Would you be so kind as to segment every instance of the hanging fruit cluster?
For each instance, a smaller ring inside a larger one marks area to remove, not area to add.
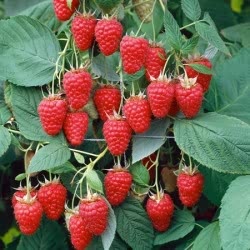
[[[69,64],[65,59],[67,49],[60,55],[64,62],[55,73],[52,85],[48,89],[48,96],[44,96],[38,107],[38,113],[44,132],[51,136],[55,136],[63,132],[69,144],[75,147],[83,144],[92,118],[91,111],[96,110],[101,121],[103,137],[107,146],[99,155],[88,154],[97,158],[75,173],[74,179],[77,175],[80,180],[76,188],[82,188],[83,182],[99,160],[109,151],[114,158],[114,167],[108,170],[104,180],[105,194],[106,198],[100,194],[92,191],[86,181],[87,194],[74,195],[71,209],[66,206],[65,213],[67,227],[71,236],[71,241],[75,249],[84,249],[88,246],[95,235],[103,235],[108,225],[109,207],[121,205],[128,195],[132,186],[133,178],[129,170],[129,165],[126,161],[126,152],[129,146],[133,133],[142,134],[148,131],[153,120],[179,116],[191,119],[198,115],[201,108],[204,95],[209,88],[211,76],[200,72],[189,65],[194,64],[202,65],[209,69],[213,68],[211,62],[205,56],[192,56],[188,58],[174,57],[161,44],[134,33],[126,34],[122,24],[116,15],[116,11],[121,1],[95,1],[103,13],[99,15],[86,12],[84,4],[80,5],[80,1],[53,0],[56,17],[62,21],[70,20],[71,33],[67,38],[66,46],[71,46],[73,59]],[[43,212],[50,220],[58,220],[64,212],[66,201],[67,191],[57,178],[52,180],[50,173],[50,180],[41,185],[39,189],[31,187],[28,175],[26,188],[21,188],[13,196],[14,214],[23,234],[32,235],[39,226]],[[145,209],[155,230],[162,232],[167,230],[170,225],[174,210],[174,202],[169,194],[163,191],[160,186],[158,173],[160,149],[148,166],[147,160],[145,164],[150,171],[152,186],[145,204]],[[187,167],[183,157],[178,172],[177,183],[179,198],[183,205],[189,207],[195,206],[200,199],[204,182],[203,176],[192,164],[191,158]],[[111,83],[94,75],[92,71],[91,56],[84,57],[85,53],[93,53],[94,43],[98,44],[99,52],[106,57],[120,51],[120,64],[117,70],[121,77],[119,83]],[[150,22],[155,1],[148,1],[144,5],[142,1],[132,0],[135,10],[142,22]],[[143,77],[145,86],[136,91],[134,82],[130,82],[130,91],[126,91],[123,80],[124,75],[133,75],[145,68],[145,73]],[[79,205],[75,205],[76,195],[79,199]],[[79,13],[81,6],[83,13]]]

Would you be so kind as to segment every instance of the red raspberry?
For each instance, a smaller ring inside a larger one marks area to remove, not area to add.
[[[73,146],[79,146],[83,141],[87,132],[88,128],[88,120],[89,122],[88,114],[84,112],[71,112],[73,113],[68,113],[65,120],[63,128],[65,135],[69,143]]]
[[[48,97],[43,99],[40,103],[38,107],[38,113],[40,118],[41,124],[43,128],[46,133],[53,136],[58,134],[61,131],[63,124],[67,111],[67,105],[66,101],[57,96],[50,96]]]
[[[71,8],[69,8],[67,4],[67,0],[53,0],[54,10],[57,17],[60,21],[65,21],[69,19],[78,7],[79,5],[79,0],[73,0],[72,3]]]
[[[145,62],[145,59],[148,48],[148,41],[145,39],[141,37],[124,36],[121,41],[120,46],[121,57],[124,71],[128,74],[133,74],[140,70],[143,66]]]
[[[109,171],[105,177],[104,182],[104,184],[106,192],[106,196],[111,205],[116,206],[117,206],[123,202],[126,198],[130,189],[130,187],[132,183],[132,175],[125,169],[119,166],[115,166],[112,170],[109,170]]]
[[[147,51],[146,56],[145,63],[146,77],[148,81],[152,80],[149,78],[152,77],[156,79],[158,78],[164,67],[166,60],[167,55],[166,54],[165,49],[157,45],[150,45]]]
[[[137,133],[141,133],[145,132],[149,129],[151,120],[151,111],[150,106],[148,100],[146,100],[144,95],[142,94],[137,95],[139,96],[132,96],[128,99],[127,99],[126,103],[123,107],[123,112],[129,124],[133,130]]]
[[[212,76],[212,75],[200,73],[195,70],[191,67],[187,65],[186,64],[185,68],[187,75],[189,78],[193,78],[197,77],[197,82],[202,86],[205,93],[209,88]],[[194,58],[193,58],[187,61],[186,63],[193,64],[199,64],[207,67],[211,69],[212,67],[210,60],[204,57],[198,57]]]
[[[156,195],[155,195],[147,200],[146,206],[146,210],[149,217],[153,225],[153,226],[157,231],[162,232],[167,230],[170,224],[173,214],[174,210],[174,206],[173,202],[171,198],[168,194],[161,194],[161,196],[159,200],[157,199]]]
[[[171,105],[168,115],[172,116],[173,117],[177,115],[177,114],[180,110],[180,109],[176,100],[175,96],[174,94],[174,98]],[[174,88],[176,88],[176,85],[180,83],[179,79],[174,79],[170,82],[174,84]]]
[[[14,207],[14,212],[15,218],[19,224],[20,230],[23,234],[27,235],[31,235],[35,233],[38,228],[39,227],[42,216],[43,211],[42,206],[36,199],[35,197],[30,199],[25,196],[26,197],[19,199]]]
[[[118,50],[121,39],[122,38],[123,28],[120,22],[113,18],[114,19],[103,19],[97,22],[97,24],[95,28],[95,33],[96,41],[97,41],[101,52],[106,56],[108,56],[112,54],[116,51]]]
[[[177,185],[179,192],[179,196],[181,201],[184,206],[190,207],[194,206],[199,200],[201,196],[204,183],[204,179],[203,175],[199,172],[197,172],[197,171],[193,173],[190,171],[185,170],[179,174],[177,178]]]
[[[126,150],[129,144],[132,134],[132,130],[127,121],[127,120],[119,116],[110,116],[108,120],[104,122],[103,130],[103,134],[108,146],[109,151],[112,155],[117,156],[123,154]]]
[[[106,229],[108,222],[108,218],[109,208],[106,202],[102,197],[97,195],[93,195],[90,199],[83,199],[80,204],[79,208],[79,212],[83,219],[87,229],[92,233],[95,235],[101,235]]]
[[[187,118],[191,118],[195,117],[198,113],[201,107],[203,98],[203,90],[202,86],[193,79],[192,78],[190,79],[181,79],[181,83],[176,85],[176,88],[175,95],[178,105],[183,113]]]
[[[112,115],[114,111],[118,112],[121,101],[121,92],[118,88],[113,85],[109,84],[103,84],[102,86],[95,91],[93,99],[98,112],[100,116],[101,120],[105,121],[109,118],[107,117]]]
[[[80,69],[76,70],[73,70],[65,73],[64,77],[63,78],[63,85],[67,98],[69,104],[73,109],[77,110],[81,108],[85,105],[86,105],[89,99],[92,86],[92,79],[91,74],[84,69]]]
[[[93,236],[87,229],[83,219],[82,218],[79,214],[74,214],[70,216],[69,223],[69,230],[71,238],[71,242],[75,249],[77,250],[81,250],[86,249],[86,248],[92,240]]]
[[[157,118],[163,118],[168,115],[171,106],[174,98],[175,87],[174,84],[172,84],[170,80],[165,77],[160,76],[158,79],[153,81],[148,85],[147,90],[147,94],[150,105],[153,115]]]
[[[62,214],[63,213],[66,200],[67,192],[66,188],[60,183],[58,179],[55,179],[51,182],[50,182],[46,180],[45,182],[40,188],[38,192],[38,199],[41,204],[43,208],[44,212],[49,219],[54,220],[58,220]]]
[[[12,205],[13,209],[14,207],[18,201],[17,202],[17,198],[24,198],[25,195],[27,195],[27,189],[25,188],[21,188],[19,189],[13,194],[12,201]],[[37,195],[37,191],[32,189],[30,190],[30,194],[32,198],[36,196]]]
[[[94,40],[95,32],[95,28],[97,21],[94,16],[93,16],[89,14],[84,14],[86,15],[79,15],[75,16],[72,22],[71,31],[77,47],[82,51],[87,50],[91,47]]]

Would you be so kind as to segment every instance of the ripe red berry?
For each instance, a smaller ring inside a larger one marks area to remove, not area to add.
[[[105,121],[109,118],[107,117],[113,115],[114,111],[118,112],[121,101],[121,92],[116,86],[109,84],[103,84],[95,91],[93,99],[101,120]]]
[[[81,250],[86,249],[86,248],[89,244],[91,241],[93,237],[93,234],[88,231],[85,224],[83,219],[82,218],[79,214],[74,214],[70,216],[69,223],[69,229],[71,241],[72,244],[76,250]]]
[[[133,74],[140,70],[143,66],[145,62],[146,53],[148,49],[148,41],[145,39],[141,37],[124,36],[121,41],[120,46],[121,57],[124,71],[128,74]]]
[[[14,212],[15,218],[19,224],[20,230],[23,234],[27,235],[31,235],[35,233],[38,228],[39,227],[42,216],[43,211],[42,206],[37,200],[35,197],[30,199],[25,196],[25,197],[19,199],[14,207]]]
[[[115,19],[109,19],[105,18],[97,22],[97,24],[95,28],[95,33],[96,41],[97,41],[101,52],[106,56],[108,56],[114,53],[114,52],[118,50],[121,39],[122,38],[123,28],[120,22]]]
[[[167,56],[165,51],[164,48],[157,45],[150,45],[147,51],[146,56],[145,63],[146,77],[148,81],[152,80],[149,78],[152,77],[156,79],[158,78],[164,67],[166,60],[166,58]]]
[[[195,70],[191,67],[187,65],[186,64],[185,68],[187,75],[189,78],[193,78],[197,77],[197,82],[202,86],[205,93],[209,88],[212,76],[212,75],[200,73]],[[210,60],[204,57],[195,57],[190,59],[185,63],[194,64],[199,64],[205,66],[210,69],[212,68],[212,64],[211,64]]]
[[[148,85],[147,90],[147,94],[151,109],[151,110],[153,114],[156,118],[163,118],[168,115],[171,106],[174,98],[175,88],[174,84],[172,84],[170,80],[165,77],[160,76],[158,79],[153,81]]]
[[[146,206],[146,210],[149,217],[152,223],[154,228],[158,231],[162,232],[167,230],[170,224],[173,214],[174,210],[174,206],[173,202],[171,198],[168,194],[161,194],[161,195],[160,199],[157,199],[156,195],[155,195],[147,200]]]
[[[97,195],[93,195],[91,198],[82,200],[79,207],[79,212],[82,217],[87,229],[92,233],[95,235],[101,235],[106,229],[108,222],[108,218],[109,208],[106,202],[102,197]]]
[[[23,198],[26,194],[27,196],[27,189],[25,188],[21,188],[19,189],[13,194],[12,199],[12,206],[14,209],[14,205],[15,206],[17,202],[17,198]],[[37,191],[32,189],[30,191],[31,198],[35,197],[37,195]]]
[[[202,86],[198,83],[197,84],[194,78],[192,79],[193,78],[189,79],[181,79],[181,80],[180,84],[177,84],[176,87],[175,91],[175,95],[178,105],[183,113],[187,118],[191,118],[195,117],[198,113],[201,107],[203,98],[203,90]]]
[[[201,196],[204,183],[204,179],[203,175],[199,172],[197,172],[197,171],[193,173],[189,171],[184,171],[179,174],[177,178],[177,185],[180,199],[183,205],[190,207],[194,206],[199,200]]]
[[[60,21],[65,21],[69,19],[78,7],[79,5],[79,0],[72,0],[71,8],[69,8],[67,4],[67,0],[53,0],[53,4],[55,13],[57,17]]]
[[[132,182],[132,175],[125,169],[119,166],[117,168],[117,166],[110,170],[109,171],[105,177],[104,182],[107,200],[109,201],[111,205],[116,206],[117,206],[123,202],[126,198],[130,189]]]
[[[177,115],[177,114],[180,110],[180,109],[176,100],[175,95],[174,93],[174,97],[172,103],[170,107],[170,109],[168,113],[168,115],[173,116],[173,117]],[[174,90],[176,87],[176,85],[180,83],[179,79],[174,79],[170,82],[174,84]]]
[[[40,188],[38,192],[38,199],[42,206],[45,214],[49,219],[54,220],[58,220],[64,211],[65,202],[66,202],[67,191],[65,187],[60,183],[58,179],[56,179],[51,182],[50,182],[46,180],[45,182]]]
[[[91,47],[94,40],[95,32],[95,28],[97,21],[94,16],[89,14],[84,14],[86,15],[79,15],[75,16],[72,22],[71,31],[77,47],[82,51],[87,50]]]
[[[66,114],[67,110],[67,105],[66,101],[62,99],[58,96],[50,96],[48,97],[43,99],[40,103],[38,107],[38,112],[43,130],[48,134],[53,136],[58,134],[61,131]]]
[[[115,115],[116,116],[110,116],[108,120],[104,122],[103,130],[103,134],[107,144],[109,150],[112,155],[117,156],[123,154],[126,150],[129,144],[132,134],[132,130],[127,121],[127,120],[119,116]]]
[[[68,102],[72,109],[78,110],[79,109],[86,105],[89,99],[92,86],[92,79],[91,74],[84,69],[78,69],[76,70],[72,70],[68,72],[66,72],[63,78],[63,85],[66,95]]]
[[[89,122],[88,114],[84,112],[71,112],[66,115],[66,118],[63,127],[64,132],[67,139],[69,143],[73,146],[79,146],[83,141],[87,132],[88,128],[88,120]]]
[[[137,95],[139,96],[132,96],[128,99],[127,99],[126,103],[123,107],[123,112],[131,128],[137,133],[141,133],[145,132],[149,129],[151,120],[151,111],[150,106],[148,100],[146,100],[144,95],[142,94]]]

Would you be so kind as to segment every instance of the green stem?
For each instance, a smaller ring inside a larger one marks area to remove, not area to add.
[[[154,186],[156,187],[157,199],[158,200],[160,200],[160,192],[158,182],[158,170],[159,162],[160,148],[157,153],[156,159],[154,163],[155,167],[155,181]]]
[[[182,30],[194,25],[197,23],[204,21],[205,20],[199,20],[194,22],[193,22],[180,28],[180,30]]]
[[[202,229],[204,229],[204,227],[197,223],[194,224]]]
[[[97,154],[93,154],[85,151],[78,150],[70,148],[69,149],[70,151],[83,154],[95,157],[99,157],[98,156]]]

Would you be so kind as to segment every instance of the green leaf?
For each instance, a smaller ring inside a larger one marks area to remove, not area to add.
[[[166,36],[165,38],[167,41],[174,49],[179,50],[180,50],[182,46],[183,40],[180,30],[180,28],[177,23],[172,14],[166,9],[164,19],[164,25],[166,32]]]
[[[94,237],[89,245],[88,244],[87,250],[104,250],[102,243],[102,241],[101,236],[94,236]]]
[[[16,182],[17,181],[21,181],[25,179],[26,177],[26,173],[22,173],[18,175],[15,177]]]
[[[108,202],[107,200],[107,204],[109,205],[109,210],[108,225],[106,229],[102,235],[101,234],[102,242],[102,243],[104,250],[109,250],[115,237],[116,229],[117,225],[116,222],[116,218],[114,212],[112,208]]]
[[[103,193],[103,186],[101,181],[96,171],[94,170],[87,170],[86,175],[87,182],[90,187],[95,190],[101,193]]]
[[[190,63],[192,64],[187,64],[194,69],[194,70],[203,74],[206,74],[210,75],[212,74],[212,70],[209,68],[203,65],[194,63]]]
[[[132,248],[138,250],[152,250],[153,240],[154,234],[152,226],[145,211],[141,205],[140,202],[133,198],[129,197],[120,206],[113,208],[117,219],[117,231],[120,237]]]
[[[140,160],[153,153],[158,149],[165,143],[166,139],[165,134],[166,136],[166,131],[170,124],[170,121],[167,117],[166,119],[156,120],[152,121],[150,129],[146,132],[139,135],[137,135],[133,136],[133,143],[132,160],[132,164]]]
[[[75,152],[74,151],[74,156],[78,163],[83,164],[85,163],[85,159],[83,155],[79,153]]]
[[[234,42],[238,42],[242,44],[245,47],[250,47],[250,22],[246,22],[248,23],[243,23],[239,24],[229,27],[226,28],[221,31],[221,34],[227,39]]]
[[[223,41],[219,35],[217,31],[213,26],[203,22],[198,22],[200,23],[196,23],[195,26],[197,33],[206,41],[211,44],[219,50],[227,55],[230,55],[230,53],[228,49]]]
[[[222,247],[223,249],[228,250],[237,249],[248,250],[250,245],[250,226],[249,222],[250,218],[250,196],[249,192],[250,186],[250,176],[241,176],[232,182],[230,186],[222,200],[220,216],[219,216]]]
[[[75,172],[77,171],[75,167],[72,163],[68,162],[65,163],[57,167],[53,168],[49,171],[51,171],[51,173],[55,174],[59,174],[66,173]]]
[[[55,64],[60,47],[57,39],[50,29],[43,25],[38,21],[26,16],[18,16],[7,20],[0,21],[0,75],[15,84],[28,87],[33,86],[40,86],[46,84],[51,81],[55,70]]]
[[[199,19],[201,15],[201,9],[198,0],[182,0],[181,3],[182,9],[184,13],[190,20],[195,21],[199,20]]]
[[[176,211],[175,211],[173,219],[169,229],[165,232],[157,234],[155,238],[154,245],[159,245],[167,243],[181,238],[185,236],[192,231],[195,225],[195,220],[191,212],[183,210],[178,210]]]
[[[56,167],[61,165],[65,163],[69,160],[71,153],[67,146],[60,144],[50,144],[46,146],[45,146],[39,150],[38,151],[34,156],[32,159],[28,168],[28,172],[30,173],[37,172],[44,170],[48,170]]]
[[[214,204],[218,206],[220,206],[221,202],[221,200],[223,197],[230,184],[233,180],[239,176],[240,175],[225,173],[218,172],[212,169],[199,165],[199,171],[203,174],[205,178],[205,182],[203,190],[203,192],[208,199]]]
[[[205,227],[200,233],[195,240],[193,245],[192,250],[202,250],[200,249],[207,250],[221,250],[221,242],[219,233],[220,233],[219,223],[220,222],[216,221]]]
[[[185,119],[181,120],[176,120],[174,126],[174,132],[176,143],[183,152],[189,155],[203,165],[220,172],[245,174],[250,173],[249,167],[248,167],[250,160],[250,126],[243,122],[235,118],[222,115],[215,113],[207,113],[190,120]]]
[[[49,220],[44,217],[40,226],[36,233],[30,236],[28,236],[22,235],[20,241],[18,245],[17,250],[31,250],[38,249],[49,250],[53,249],[54,250],[69,250],[68,246],[66,242],[67,236],[57,222]]]
[[[150,177],[149,173],[147,169],[141,162],[136,162],[138,163],[133,164],[129,169],[133,177],[133,181],[137,183],[139,185],[144,186],[148,186],[150,179]]]
[[[131,82],[134,81],[138,80],[140,78],[144,75],[145,75],[145,70],[143,67],[142,69],[134,74],[128,74],[124,73],[123,75],[123,79],[124,81],[128,81],[130,85],[131,84],[132,86]]]
[[[9,109],[5,103],[0,103],[0,125],[4,125],[12,116],[12,115]]]
[[[119,53],[117,52],[107,57],[103,56],[105,55],[100,54],[92,59],[92,70],[95,75],[100,76],[102,77],[108,81],[120,81],[120,77],[116,72],[117,69],[119,65]]]
[[[110,248],[110,250],[128,250],[128,247],[126,243],[120,238],[118,234],[116,234],[114,239]]]
[[[31,17],[31,18],[39,20],[40,22],[48,27],[52,30],[54,31],[58,30],[59,27],[63,25],[56,17],[55,14],[52,1],[48,0],[50,1],[46,1],[40,2],[37,4],[26,9],[19,14],[22,15],[23,15]]]
[[[199,36],[195,36],[197,35],[194,36],[191,38],[185,41],[182,46],[181,51],[184,55],[187,55],[193,53],[194,50],[197,45],[199,40]]]
[[[8,130],[4,127],[0,125],[0,156],[1,156],[8,150],[9,146],[11,143],[11,136]]]
[[[53,137],[48,135],[43,131],[39,117],[38,118],[37,108],[42,98],[42,94],[40,90],[36,88],[29,88],[19,87],[11,84],[12,96],[11,94],[12,107],[15,118],[17,120],[18,126],[20,131],[24,137],[30,140],[38,141],[53,142],[60,142],[64,143],[65,141],[63,134],[58,135]]]
[[[233,57],[227,60],[223,63],[218,64],[214,70],[214,74],[212,84],[208,93],[206,97],[207,101],[205,104],[206,108],[210,111],[215,111],[219,113],[235,117],[241,120],[250,124],[250,112],[247,111],[250,110],[250,103],[249,99],[250,93],[250,48],[243,48]]]

